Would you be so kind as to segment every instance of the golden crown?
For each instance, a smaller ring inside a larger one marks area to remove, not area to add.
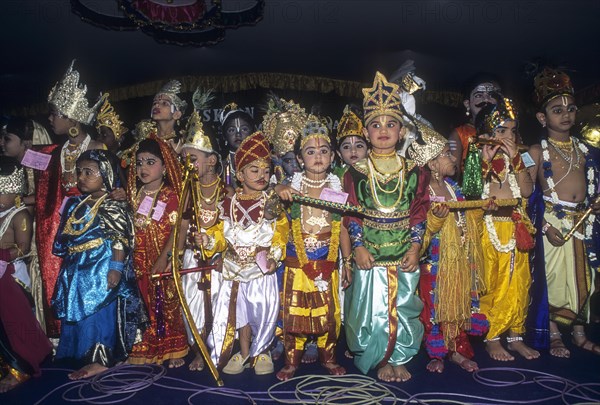
[[[108,102],[109,93],[105,93],[101,98],[104,99],[104,103],[100,109],[96,118],[96,128],[99,130],[102,126],[110,128],[113,132],[116,139],[120,139],[129,129],[123,126],[123,121],[120,121],[119,116],[115,111],[113,106]]]
[[[349,105],[346,105],[344,109],[343,114],[339,122],[336,137],[338,143],[344,138],[350,136],[358,136],[364,139],[363,127],[361,119],[352,111]]]
[[[402,122],[403,116],[399,92],[399,87],[397,84],[388,82],[384,75],[377,71],[375,77],[372,88],[362,88],[363,96],[363,105],[365,126],[376,117],[383,115],[389,115],[396,118]]]
[[[545,67],[534,79],[535,94],[534,95],[536,103],[541,106],[545,106],[548,102],[557,97],[562,96],[574,96],[574,90],[569,76],[565,73],[561,71]]]
[[[430,161],[434,159],[441,154],[444,148],[448,143],[447,139],[441,135],[432,128],[416,120],[417,127],[421,135],[424,145],[422,145],[417,141],[412,142],[408,149],[408,153],[410,157],[418,166],[423,167]]]
[[[306,110],[292,100],[289,101],[273,96],[269,100],[267,106],[267,111],[263,119],[263,132],[268,141],[273,145],[273,150],[276,155],[281,157],[294,149],[294,145],[307,120]]]
[[[73,60],[61,81],[57,82],[48,95],[48,103],[54,106],[59,114],[80,123],[90,125],[93,121],[96,112],[102,100],[101,98],[93,107],[88,107],[88,100],[86,99],[87,85],[79,86],[79,72],[73,69],[75,60]]]
[[[309,114],[306,121],[301,133],[301,149],[305,145],[308,140],[312,138],[317,137],[324,139],[326,142],[331,143],[329,136],[329,130],[326,122],[317,116],[312,114]]]
[[[15,194],[20,195],[24,194],[25,190],[25,176],[23,167],[15,167],[15,170],[9,175],[0,175],[0,194]]]
[[[512,100],[505,98],[497,103],[489,113],[485,116],[481,126],[477,130],[478,135],[485,134],[492,135],[494,130],[500,126],[505,122],[510,120],[515,121],[517,120],[517,114]]]
[[[188,121],[186,131],[186,139],[183,148],[192,148],[206,152],[211,153],[215,151],[212,142],[205,132],[203,127],[203,123],[197,110],[194,110]]]

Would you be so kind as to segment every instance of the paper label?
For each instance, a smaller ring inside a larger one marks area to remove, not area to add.
[[[161,201],[157,201],[154,210],[152,217],[155,221],[159,221],[162,217],[165,211],[167,205],[166,203]]]
[[[444,196],[430,196],[430,201],[433,202],[439,202],[437,203],[445,202],[446,200]]]
[[[521,154],[522,159],[525,166],[527,168],[534,166],[535,166],[535,162],[528,152],[525,152]]]
[[[321,192],[319,199],[320,197],[320,199],[336,203],[345,204],[348,198],[348,193],[343,192],[341,191],[337,191],[330,188],[324,188]]]
[[[38,152],[28,149],[25,154],[21,162],[22,165],[31,168],[38,170],[46,170],[48,166],[51,159],[51,155]]]
[[[140,204],[138,208],[137,213],[148,216],[152,208],[153,198],[149,196],[146,196]]]
[[[258,252],[257,252],[255,257],[256,259],[255,260],[261,271],[264,274],[268,273],[269,270],[268,265],[267,252],[266,250],[262,250]]]

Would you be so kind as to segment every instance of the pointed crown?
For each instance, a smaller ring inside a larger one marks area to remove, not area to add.
[[[209,153],[215,152],[215,148],[214,148],[210,138],[205,132],[203,127],[203,123],[197,110],[194,110],[187,123],[185,145],[184,143],[183,148],[192,148]]]
[[[261,166],[270,166],[271,162],[271,155],[268,141],[261,132],[258,131],[245,138],[240,144],[234,155],[234,160],[237,171],[240,171],[249,164],[258,161]]]
[[[542,72],[537,75],[534,79],[534,85],[535,91],[534,95],[535,101],[540,107],[544,107],[548,102],[557,97],[562,96],[574,96],[574,90],[569,76],[565,73],[561,71],[545,67]]]
[[[288,101],[274,96],[269,99],[267,106],[267,111],[264,117],[262,126],[264,134],[267,139],[273,146],[273,150],[276,155],[281,157],[287,153],[293,151],[295,143],[307,120],[306,110],[292,100]]]
[[[336,139],[338,143],[342,141],[345,137],[352,136],[358,136],[364,138],[363,128],[362,121],[351,109],[349,105],[346,105],[344,109],[343,114],[339,122],[337,130]]]
[[[425,144],[421,144],[418,142],[412,142],[408,149],[408,153],[410,157],[418,166],[423,167],[430,161],[434,159],[441,154],[444,148],[448,143],[447,139],[432,128],[416,120],[417,127],[421,135],[422,140]]]
[[[312,138],[317,137],[324,139],[327,143],[331,144],[331,140],[329,137],[329,130],[326,121],[313,114],[309,114],[305,123],[304,127],[300,136],[301,138],[301,149],[305,145],[308,140]]]
[[[181,99],[178,95],[181,91],[182,84],[177,80],[170,80],[159,89],[154,98],[156,99],[163,95],[168,97],[171,102],[175,107],[175,108],[183,114],[187,106],[187,102]]]
[[[516,121],[518,117],[512,100],[505,98],[499,101],[495,106],[491,107],[491,111],[484,116],[480,125],[478,125],[477,132],[478,135],[485,134],[492,135],[494,130],[507,121]],[[485,115],[486,111],[484,108],[483,112]]]
[[[88,107],[88,100],[86,99],[87,87],[86,85],[79,86],[79,71],[72,69],[76,60],[73,60],[61,81],[57,82],[48,95],[48,103],[54,106],[58,113],[68,118],[83,124],[90,125],[93,121],[97,109],[102,100],[99,100],[93,107]]]
[[[108,100],[109,92],[102,95],[104,102],[97,115],[96,120],[96,129],[99,130],[102,126],[110,128],[113,132],[116,139],[120,139],[124,134],[128,132],[128,128],[123,125],[123,121],[120,121],[119,115],[115,111],[113,107]]]
[[[399,86],[394,83],[389,83],[383,74],[377,71],[372,87],[362,89],[363,95],[363,104],[365,127],[375,118],[382,115],[389,115],[396,118],[402,122],[403,116],[400,97],[398,92]]]

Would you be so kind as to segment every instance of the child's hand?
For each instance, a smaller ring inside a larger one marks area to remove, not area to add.
[[[127,197],[125,190],[123,188],[119,187],[119,188],[114,189],[109,195],[110,198],[119,201],[126,201]]]
[[[348,264],[344,264],[342,267],[342,289],[346,289],[351,285],[352,281],[352,266],[350,261]]]
[[[277,264],[274,259],[270,258],[269,258],[267,262],[267,264],[268,270],[266,274],[274,274],[277,268]]]
[[[559,247],[564,245],[565,243],[565,239],[564,241],[563,236],[559,230],[552,226],[550,226],[546,231],[546,237],[550,243],[554,246]]]
[[[374,258],[370,252],[363,246],[358,246],[360,247],[355,248],[354,259],[356,264],[359,269],[364,270],[368,270],[372,269],[374,262]]]
[[[490,162],[491,162],[493,158],[501,146],[499,145],[491,146],[493,145],[483,145],[482,148],[482,156],[485,161]],[[484,139],[490,139],[490,137],[486,135],[480,135],[479,138]]]
[[[445,218],[449,215],[450,210],[447,204],[441,203],[442,204],[437,204],[433,206],[432,211],[433,215],[434,215],[439,218]]]
[[[482,209],[488,213],[490,213],[498,210],[498,206],[495,201],[495,197],[492,197],[486,204]]]
[[[160,255],[152,268],[152,274],[156,274],[164,272],[167,267],[167,259],[161,255],[161,257]]]
[[[110,270],[108,273],[107,278],[107,290],[109,290],[116,287],[119,283],[122,275],[119,271],[114,270]]]
[[[277,184],[274,188],[275,191],[279,197],[281,199],[285,201],[293,201],[293,197],[291,196],[295,195],[293,194],[300,195],[299,191],[298,191],[294,189],[290,186],[289,185]]]
[[[502,139],[503,146],[501,146],[502,150],[508,155],[510,159],[512,159],[516,156],[518,152],[518,148],[516,143],[514,140],[510,139]]]
[[[204,248],[209,242],[209,236],[204,233],[193,232],[194,241],[195,245],[200,248]]]
[[[401,261],[400,269],[404,272],[415,272],[419,267],[419,244],[412,244],[411,248],[407,251]]]

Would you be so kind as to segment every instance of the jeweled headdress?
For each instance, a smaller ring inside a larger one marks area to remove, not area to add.
[[[517,121],[517,114],[512,101],[507,98],[501,99],[497,104],[492,107],[490,112],[486,114],[486,109],[481,110],[481,113],[485,114],[482,121],[478,119],[476,120],[481,123],[477,126],[477,134],[480,135],[484,134],[493,135],[494,130],[507,121]]]
[[[403,116],[400,97],[398,92],[399,86],[393,83],[389,83],[383,74],[377,72],[375,76],[374,82],[372,87],[363,89],[362,90],[364,96],[363,103],[365,127],[375,118],[382,115],[389,115],[396,118],[401,122],[403,121]]]
[[[236,151],[234,157],[235,166],[237,171],[241,171],[244,167],[253,162],[258,161],[261,166],[270,166],[271,162],[271,153],[268,142],[261,132],[255,132],[243,140]]]
[[[302,149],[308,140],[316,137],[320,138],[324,140],[330,144],[331,140],[329,137],[329,130],[326,122],[325,122],[318,117],[314,115],[310,114],[307,119],[301,133],[301,143],[300,145]]]
[[[25,187],[26,184],[25,179],[25,175],[23,167],[15,167],[14,171],[9,175],[0,175],[0,194],[15,194],[20,195],[24,194],[26,190]]]
[[[181,92],[181,83],[176,80],[171,80],[161,87],[161,88],[156,94],[154,98],[155,100],[163,96],[167,96],[172,104],[175,106],[176,110],[180,111],[183,115],[187,106],[187,102],[181,99],[178,94]]]
[[[292,100],[288,101],[272,95],[269,99],[265,116],[264,116],[262,125],[264,134],[267,139],[273,146],[274,154],[280,157],[293,150],[296,140],[300,134],[307,120],[306,110]]]
[[[408,149],[408,153],[410,157],[418,166],[423,167],[430,161],[436,158],[443,151],[444,147],[448,144],[448,140],[430,127],[417,121],[416,124],[421,135],[424,144],[420,144],[419,142],[412,142]]]
[[[364,138],[363,128],[362,121],[351,109],[349,105],[346,105],[343,112],[343,115],[340,120],[338,125],[336,137],[338,144],[346,137],[351,136],[358,136]]]
[[[235,102],[232,102],[224,106],[219,116],[219,120],[222,126],[225,122],[230,115],[236,112],[246,112],[242,110],[241,110]]]
[[[93,107],[88,107],[88,101],[86,97],[87,89],[86,85],[79,86],[79,72],[73,69],[75,61],[74,59],[61,81],[57,82],[48,95],[48,103],[55,107],[58,113],[68,118],[83,124],[90,125],[93,121],[97,109],[102,100],[99,100]]]
[[[102,97],[104,99],[104,103],[100,109],[96,118],[96,127],[98,131],[103,126],[111,129],[116,139],[120,139],[129,129],[123,126],[123,121],[120,121],[119,116],[115,111],[113,107],[108,100],[109,93],[105,93]]]
[[[214,98],[213,95],[212,90],[203,91],[197,88],[192,97],[194,106],[194,110],[187,123],[185,143],[182,147],[187,148],[192,148],[209,153],[215,152],[215,146],[216,142],[212,142],[210,138],[205,131],[204,126],[199,111],[207,109]]]
[[[574,90],[569,76],[564,72],[545,67],[542,72],[537,75],[534,79],[535,94],[534,95],[535,101],[540,107],[544,107],[548,102],[557,97],[562,96],[574,96]]]

